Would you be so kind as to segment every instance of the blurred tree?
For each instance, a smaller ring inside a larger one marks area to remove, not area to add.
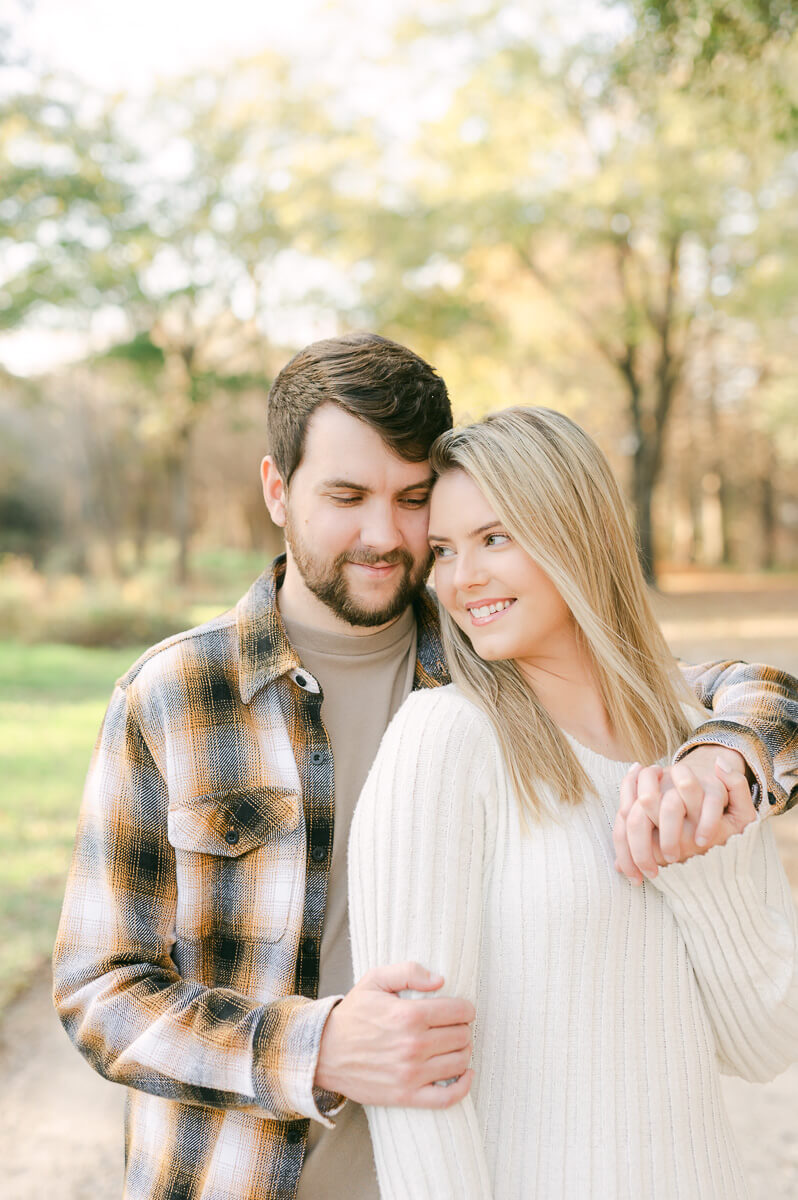
[[[135,297],[135,279],[123,250],[132,235],[142,230],[126,175],[137,155],[113,118],[113,110],[65,77],[41,76],[0,59],[0,331],[12,330],[35,318],[44,328],[86,327],[100,305],[129,305]]]
[[[179,582],[187,578],[190,534],[193,526],[190,465],[194,433],[210,400],[221,392],[233,398],[245,389],[260,388],[265,395],[271,382],[267,316],[278,301],[279,279],[293,263],[295,273],[304,266],[311,283],[297,294],[305,302],[312,287],[313,254],[327,236],[336,236],[335,220],[341,209],[339,183],[364,135],[357,130],[344,131],[332,122],[324,96],[296,83],[289,63],[270,53],[237,64],[235,70],[186,78],[164,89],[136,119],[141,143],[140,165],[127,176],[135,191],[136,226],[126,241],[139,299],[130,310],[134,337],[112,349],[115,360],[127,358],[138,371],[157,372],[179,550],[177,568]],[[121,119],[132,125],[132,113],[120,113]]]
[[[644,571],[654,579],[652,495],[662,469],[669,419],[697,342],[698,322],[722,307],[731,291],[741,297],[759,269],[752,234],[762,226],[771,238],[783,231],[783,219],[796,226],[792,131],[798,104],[795,40],[778,23],[756,41],[761,70],[728,72],[729,52],[684,71],[681,34],[670,25],[661,46],[642,18],[621,42],[577,42],[553,55],[508,30],[504,5],[479,15],[472,29],[472,69],[443,119],[426,127],[419,146],[416,211],[427,215],[406,228],[405,242],[415,255],[415,267],[405,270],[404,281],[459,271],[463,284],[443,305],[446,312],[465,295],[492,306],[498,349],[551,359],[553,351],[530,327],[530,281],[571,321],[571,347],[557,346],[559,355],[587,347],[621,385],[626,399],[632,494]],[[451,36],[449,27],[415,27],[413,37]],[[765,201],[779,179],[786,191],[777,205]]]

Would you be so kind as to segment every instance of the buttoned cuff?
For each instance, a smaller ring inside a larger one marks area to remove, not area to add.
[[[282,1119],[311,1118],[332,1129],[332,1118],[342,1109],[345,1098],[316,1087],[314,1083],[322,1034],[332,1008],[344,998],[339,995],[315,1000],[299,997],[289,997],[266,1006],[264,1015],[255,1031],[253,1049],[253,1083],[256,1099],[261,1106]]]
[[[743,757],[754,781],[751,787],[753,800],[760,818],[783,811],[787,801],[786,793],[779,795],[782,791],[775,783],[770,781],[767,766],[772,759],[762,742],[752,730],[734,722],[723,720],[710,720],[699,727],[678,750],[674,757],[674,762],[680,761],[692,750],[701,746],[712,745],[729,748],[738,751]]]

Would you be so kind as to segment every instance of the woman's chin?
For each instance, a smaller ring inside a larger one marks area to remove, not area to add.
[[[497,643],[491,638],[480,639],[479,637],[475,638],[468,635],[475,653],[485,661],[502,661],[515,657],[514,653]]]

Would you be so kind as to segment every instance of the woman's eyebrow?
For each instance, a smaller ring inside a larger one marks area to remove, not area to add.
[[[501,521],[495,520],[474,530],[466,535],[469,538],[474,538],[487,531],[501,525]],[[447,541],[451,539],[429,532],[428,535],[428,540]]]

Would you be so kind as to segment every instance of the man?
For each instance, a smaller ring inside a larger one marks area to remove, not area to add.
[[[125,1195],[132,1200],[378,1199],[363,1103],[444,1107],[459,1102],[468,1087],[472,1007],[456,998],[435,996],[442,983],[420,964],[388,964],[353,985],[346,919],[346,841],[351,813],[383,731],[410,689],[448,683],[434,604],[427,591],[428,446],[452,421],[445,385],[428,365],[404,347],[367,333],[316,343],[298,354],[279,375],[269,396],[270,455],[262,466],[264,495],[273,520],[285,529],[287,549],[230,613],[153,648],[117,683],[92,761],[55,955],[55,998],[69,1035],[101,1074],[129,1086]],[[771,720],[756,723],[763,693],[784,698],[787,685],[778,676],[733,667],[694,674],[702,699],[719,714],[691,742],[692,777],[711,790],[715,742],[742,752],[764,792],[786,805],[770,753],[783,730]],[[430,993],[427,1001],[398,996],[407,988]]]

